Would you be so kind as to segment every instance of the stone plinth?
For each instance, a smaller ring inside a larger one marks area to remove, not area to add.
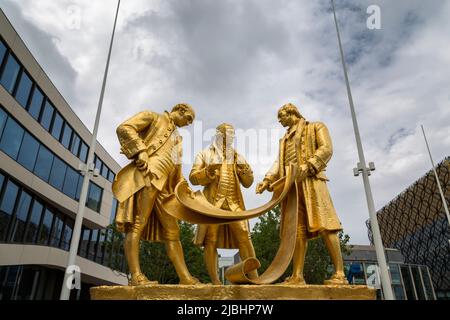
[[[376,290],[366,286],[358,285],[334,286],[336,285],[305,285],[301,286],[285,285],[279,285],[228,285],[224,286],[216,285],[159,285],[137,286],[133,287],[129,286],[104,286],[94,287],[90,289],[91,299],[94,300],[376,300]]]

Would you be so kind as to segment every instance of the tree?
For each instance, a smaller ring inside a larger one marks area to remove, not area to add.
[[[142,272],[151,280],[156,280],[162,284],[177,284],[179,280],[175,270],[170,260],[167,256],[164,243],[151,242],[147,241],[141,241],[140,248],[140,260]],[[192,275],[196,277],[202,282],[208,282],[209,278],[204,266],[202,249],[193,244],[194,230],[194,226],[184,222],[180,222],[180,239],[182,244],[186,263]],[[113,236],[110,238],[114,241],[108,241],[107,246],[115,250],[116,254],[113,254],[109,267],[116,270],[120,268],[121,261],[119,261],[117,251],[118,248],[123,248],[123,242],[124,238],[123,234],[117,231],[113,225],[108,227],[112,232]]]
[[[278,206],[261,217],[253,229],[252,238],[257,257],[261,263],[260,274],[265,271],[272,261],[278,249],[280,242],[280,219],[281,215],[279,206]],[[332,274],[331,259],[324,243],[320,237],[312,240],[308,241],[308,248],[305,260],[304,273],[305,281],[310,284],[323,284],[323,281]],[[343,255],[350,255],[350,249],[347,245],[350,236],[340,231],[339,236]],[[292,262],[290,265],[278,282],[282,281],[292,273]]]

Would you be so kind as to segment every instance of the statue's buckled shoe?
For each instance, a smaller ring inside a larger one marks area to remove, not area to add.
[[[345,279],[345,275],[339,275],[335,274],[329,279],[324,281],[324,285],[347,285],[349,284],[346,278]]]
[[[180,280],[179,284],[186,285],[197,285],[202,283],[196,278],[194,277],[190,277],[192,278],[181,280]]]
[[[135,273],[137,274],[132,274],[131,279],[129,279],[129,285],[132,286],[141,286],[145,285],[158,284],[158,281],[152,281],[148,280],[146,276],[142,273]]]
[[[299,277],[299,278],[290,276],[292,277],[287,277],[284,282],[280,283],[283,285],[306,285],[306,283],[303,277]]]

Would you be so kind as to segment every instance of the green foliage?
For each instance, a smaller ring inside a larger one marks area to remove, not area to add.
[[[170,260],[167,255],[164,243],[141,241],[140,248],[140,260],[142,272],[151,280],[156,280],[162,284],[177,284],[179,280],[175,270]],[[192,240],[194,236],[194,226],[184,222],[180,222],[180,238],[182,245],[186,263],[191,274],[196,277],[202,282],[208,282],[209,278],[204,266],[202,249],[194,245]],[[114,230],[113,235],[114,242],[107,244],[112,247],[123,246],[123,242],[124,236],[112,226],[109,227]],[[117,269],[121,262],[116,257],[110,265],[110,268]]]
[[[278,206],[265,215],[260,217],[260,221],[255,226],[252,233],[252,239],[255,249],[257,257],[261,263],[260,274],[264,272],[270,264],[275,256],[280,243],[279,231],[280,233],[280,209]],[[330,276],[333,270],[330,257],[322,238],[317,238],[312,240],[308,241],[308,248],[305,260],[304,272],[305,282],[312,284],[323,284],[323,281]],[[349,255],[350,249],[347,245],[350,237],[342,232],[339,235],[343,255]],[[283,275],[278,281],[281,282],[292,273],[292,262],[289,267]]]

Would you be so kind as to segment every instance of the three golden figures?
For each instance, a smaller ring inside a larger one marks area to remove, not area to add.
[[[206,268],[213,285],[221,284],[217,272],[217,248],[238,248],[242,262],[227,269],[227,279],[234,283],[268,284],[277,281],[292,260],[294,272],[283,284],[304,285],[303,270],[308,240],[319,236],[323,238],[334,265],[335,273],[324,284],[348,285],[345,278],[338,234],[342,229],[334,208],[326,183],[325,168],[332,155],[332,143],[326,126],[320,122],[308,122],[290,102],[278,110],[278,121],[288,130],[280,141],[278,157],[262,182],[257,184],[256,193],[273,192],[272,200],[264,206],[246,211],[240,185],[248,189],[254,182],[253,171],[243,156],[233,148],[234,130],[232,125],[224,123],[218,126],[212,144],[197,155],[189,176],[190,184],[203,186],[203,190],[194,193],[189,187],[181,172],[182,139],[176,129],[191,124],[196,116],[193,108],[187,104],[177,104],[171,111],[160,114],[149,111],[141,112],[121,124],[117,129],[121,151],[131,162],[118,173],[113,184],[113,192],[119,203],[116,219],[117,230],[125,233],[124,248],[131,276],[129,285],[145,285],[157,282],[148,280],[141,271],[139,257],[140,240],[164,242],[168,255],[174,266],[181,284],[200,284],[199,280],[191,275],[186,265],[180,240],[178,220],[184,220],[191,223],[198,223],[194,243],[203,247]],[[257,269],[259,265],[251,240],[248,219],[265,213],[277,204],[281,204],[281,243],[275,259],[263,275],[258,275]]]

